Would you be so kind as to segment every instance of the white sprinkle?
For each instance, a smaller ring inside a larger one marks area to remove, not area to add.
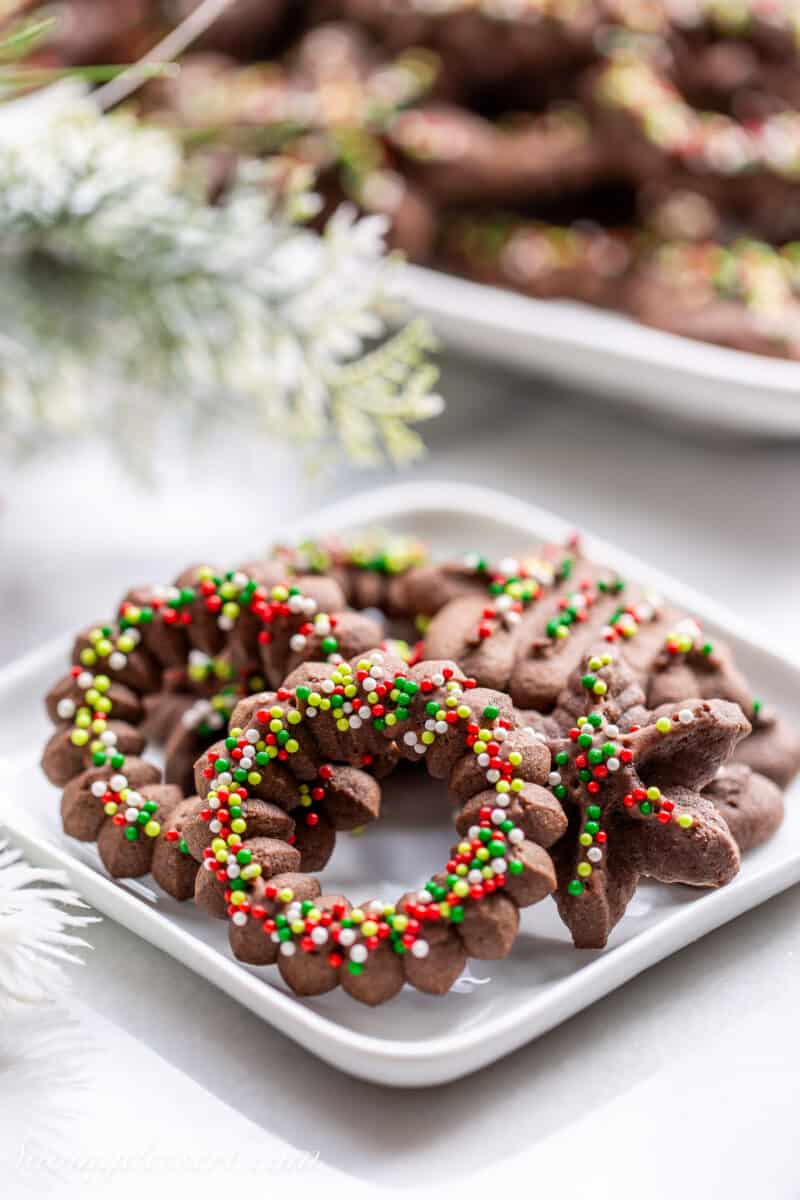
[[[602,851],[597,847],[591,847],[587,852],[587,858],[592,862],[598,862],[602,860]]]
[[[280,953],[287,957],[293,956],[296,952],[296,946],[292,940],[282,941],[280,945]]]
[[[57,705],[57,715],[63,719],[69,719],[74,715],[76,708],[74,701],[69,698],[62,698]]]
[[[411,950],[412,955],[417,958],[424,958],[428,955],[430,947],[428,942],[423,939],[417,939],[412,943]]]
[[[689,724],[693,722],[694,716],[692,710],[685,708],[679,711],[679,720],[681,724]]]
[[[233,914],[232,921],[233,924],[241,927],[247,924],[248,919],[247,914],[241,911],[238,911]]]
[[[366,946],[359,943],[351,948],[349,955],[351,961],[358,963],[362,963],[366,960],[368,953]]]

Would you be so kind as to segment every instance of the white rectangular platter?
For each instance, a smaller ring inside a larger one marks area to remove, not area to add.
[[[522,931],[509,958],[499,963],[477,963],[446,997],[436,999],[406,988],[389,1004],[369,1011],[340,991],[304,1002],[286,993],[274,968],[248,969],[229,956],[225,923],[210,921],[190,904],[181,905],[158,893],[148,879],[119,884],[107,877],[93,848],[63,837],[58,816],[58,792],[35,770],[32,785],[20,786],[23,773],[37,762],[49,730],[40,698],[64,670],[70,638],[62,638],[0,672],[0,821],[33,862],[64,867],[74,885],[95,907],[200,974],[238,1002],[329,1063],[361,1078],[393,1086],[429,1085],[451,1080],[476,1070],[538,1036],[660,960],[800,880],[800,817],[797,784],[788,798],[788,820],[774,839],[746,857],[738,879],[718,892],[643,884],[605,952],[575,952],[550,900],[523,914]],[[361,495],[308,518],[291,531],[292,536],[362,528],[366,520],[392,530],[413,532],[426,538],[437,555],[478,549],[492,556],[526,548],[538,540],[559,538],[571,531],[561,519],[495,492],[459,484],[399,485]],[[375,897],[393,900],[408,887],[421,885],[452,844],[451,815],[442,786],[408,773],[386,783],[382,820],[361,837],[342,837],[323,877],[326,887],[360,901]],[[743,631],[737,620],[712,602],[589,535],[587,550],[624,574],[647,582],[669,599],[698,615],[709,632],[726,638],[760,695],[794,721],[800,721],[800,665],[778,659],[758,638]]]
[[[800,438],[800,364],[712,345],[650,328],[626,316],[576,302],[533,299],[511,291],[467,281],[445,273],[415,266],[404,271],[404,291],[414,308],[425,315],[443,342],[459,352],[588,390],[637,408],[732,432],[784,438]]]

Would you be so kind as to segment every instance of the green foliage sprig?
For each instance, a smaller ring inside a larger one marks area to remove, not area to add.
[[[423,446],[412,425],[437,414],[443,405],[434,391],[436,371],[425,361],[432,337],[418,321],[373,348],[398,318],[395,262],[384,253],[384,220],[339,209],[319,236],[306,225],[318,205],[307,173],[280,160],[243,162],[220,204],[206,202],[207,181],[191,178],[173,136],[120,114],[104,115],[71,84],[60,84],[0,106],[0,435],[6,448],[21,452],[67,434],[99,429],[140,464],[164,412],[184,411],[197,425],[243,420],[249,429],[311,445],[339,445],[351,459],[363,464],[415,458]]]

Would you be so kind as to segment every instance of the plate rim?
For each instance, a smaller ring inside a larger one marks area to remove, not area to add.
[[[449,272],[408,263],[403,270],[408,278],[404,292],[422,307],[431,307],[431,288],[437,308],[444,308],[445,291],[461,292],[465,302],[473,300],[485,309],[487,297],[497,304],[501,297],[508,302],[508,309],[533,319],[531,333],[548,337],[573,348],[588,347],[627,361],[632,357],[661,366],[689,371],[697,369],[691,360],[705,358],[703,373],[723,382],[759,387],[767,386],[788,393],[796,393],[800,384],[800,364],[790,359],[762,355],[688,337],[644,324],[628,314],[575,300],[534,298],[512,289],[460,277]],[[620,350],[607,342],[607,331],[616,328],[629,334],[634,331],[641,348]],[[586,323],[580,334],[575,334],[576,316]],[[680,361],[687,356],[691,362],[688,368]]]
[[[574,381],[594,392],[611,392],[647,410],[662,410],[667,403],[672,411],[694,419],[703,418],[707,400],[714,403],[714,424],[776,437],[800,437],[800,365],[798,361],[729,348],[645,325],[627,314],[573,300],[532,298],[514,290],[459,277],[442,270],[407,264],[399,287],[406,301],[429,320],[444,342],[473,358],[484,357],[531,372]],[[637,366],[652,373],[645,386],[630,375],[630,368]],[[698,396],[700,386],[713,390],[713,396]]]

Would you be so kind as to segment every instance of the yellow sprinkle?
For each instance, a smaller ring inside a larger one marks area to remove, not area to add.
[[[577,867],[577,874],[585,878],[592,874],[592,866],[588,863],[580,863]]]

